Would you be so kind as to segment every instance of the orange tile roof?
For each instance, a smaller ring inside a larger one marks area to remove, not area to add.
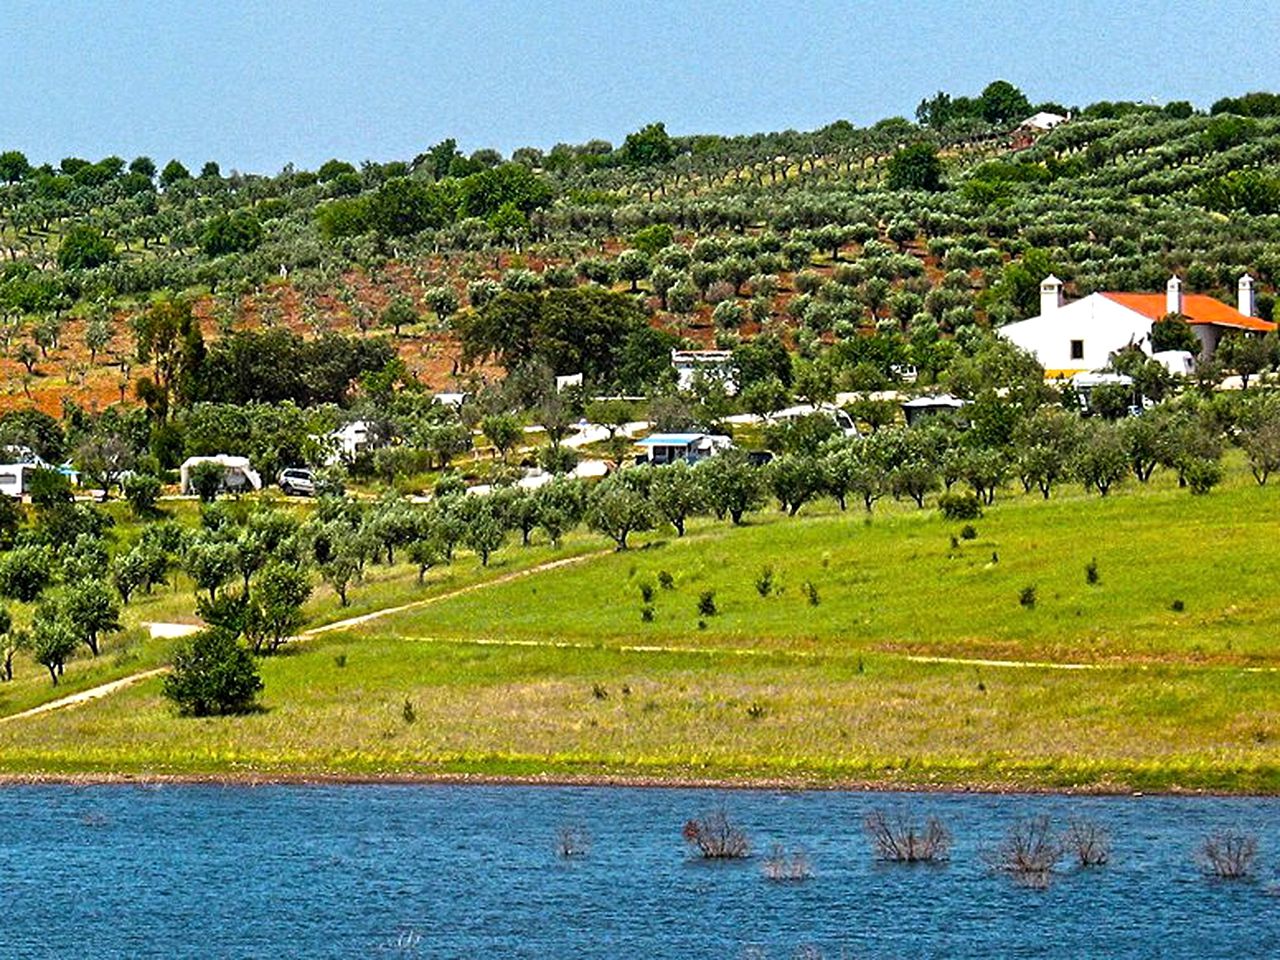
[[[1278,328],[1275,323],[1244,315],[1234,308],[1212,297],[1199,294],[1184,294],[1182,312],[1190,324],[1211,324],[1261,332],[1269,332]],[[1157,320],[1166,315],[1166,294],[1103,292],[1104,296],[1153,320]]]

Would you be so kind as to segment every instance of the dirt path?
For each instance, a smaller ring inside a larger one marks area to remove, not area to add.
[[[351,628],[391,615],[426,606],[482,589],[507,583],[533,575],[609,555],[610,551],[605,550],[548,562],[422,599],[317,626],[290,638],[290,642],[303,641],[325,633]],[[167,666],[139,672],[6,716],[0,716],[0,724],[27,718],[96,700],[168,671]]]
[[[160,667],[134,674],[51,701],[14,714],[0,717],[0,724],[31,717],[98,699],[154,676],[168,672],[168,667]]]
[[[648,653],[782,659],[811,661],[829,659],[858,659],[858,653],[845,654],[813,651],[742,647],[700,646],[673,644],[632,644],[602,645],[594,642],[528,639],[456,637],[404,636],[401,640],[423,643],[529,648],[596,650],[643,654]],[[1280,667],[1227,664],[1175,662],[1149,664],[1122,662],[1089,663],[954,657],[907,654],[870,649],[864,655],[902,660],[915,663],[1025,670],[1091,671],[1138,669],[1145,670],[1155,667],[1228,670],[1243,673],[1280,673]]]

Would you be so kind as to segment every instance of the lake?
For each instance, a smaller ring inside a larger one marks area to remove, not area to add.
[[[1280,956],[1280,903],[1271,886],[1280,878],[1280,800],[1251,798],[1084,797],[489,786],[41,786],[0,788],[0,955],[17,958],[516,957],[684,958],[1139,957],[1234,958]],[[984,859],[1018,817],[1043,814],[1064,827],[1071,818],[1097,820],[1113,835],[1113,861],[1103,868],[1081,871],[1064,864],[1046,889],[1031,889],[991,870]],[[873,809],[941,817],[955,838],[950,862],[942,867],[876,864],[861,821]],[[693,861],[680,835],[684,821],[721,806],[748,831],[756,854],[743,863]],[[1227,827],[1257,834],[1262,849],[1255,881],[1209,881],[1192,859],[1205,835]],[[814,875],[801,883],[776,883],[763,877],[762,855],[773,841],[807,850]],[[590,835],[590,854],[566,861],[556,854],[557,832],[568,824]]]

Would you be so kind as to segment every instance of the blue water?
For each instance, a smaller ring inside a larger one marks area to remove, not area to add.
[[[1095,798],[439,786],[215,787],[54,787],[0,789],[0,957],[29,958],[489,957],[588,958],[998,957],[1239,958],[1280,956],[1280,902],[1271,885],[1280,879],[1280,800],[1208,798]],[[987,870],[980,854],[1000,840],[1012,818],[1035,814],[1096,819],[1112,831],[1115,851],[1111,865],[1084,873],[1065,868],[1047,890],[1029,890]],[[683,822],[720,804],[747,828],[758,851],[775,841],[809,850],[815,876],[802,884],[776,884],[763,879],[760,858],[734,864],[691,862],[679,835]],[[860,823],[876,807],[942,817],[956,838],[950,863],[942,868],[875,865]],[[1224,883],[1201,877],[1191,857],[1204,835],[1224,827],[1258,833],[1262,851],[1257,881]],[[557,828],[572,822],[592,836],[592,852],[581,860],[563,861],[554,853]]]

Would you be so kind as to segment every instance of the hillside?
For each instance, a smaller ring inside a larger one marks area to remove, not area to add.
[[[659,124],[638,131],[616,148],[602,142],[465,156],[448,140],[410,160],[356,165],[335,159],[314,172],[288,168],[276,175],[223,174],[214,162],[194,174],[175,162],[160,169],[148,158],[34,166],[14,151],[0,157],[0,243],[8,259],[0,270],[0,404],[60,414],[64,396],[93,411],[133,397],[149,366],[137,358],[130,319],[162,292],[194,298],[206,339],[240,329],[283,327],[309,337],[328,331],[385,336],[397,312],[401,324],[391,338],[408,371],[434,390],[497,380],[501,370],[462,364],[458,331],[502,289],[520,291],[590,284],[635,294],[654,327],[694,343],[732,345],[766,331],[806,354],[880,330],[886,345],[840,371],[841,386],[892,379],[892,361],[914,361],[928,379],[944,374],[949,358],[936,342],[1032,313],[1039,276],[1052,269],[1078,294],[1102,288],[1156,290],[1177,270],[1189,289],[1228,296],[1245,269],[1261,281],[1260,312],[1269,317],[1277,268],[1279,121],[1267,114],[1271,101],[1260,95],[1215,103],[1213,115],[1196,114],[1185,105],[1094,104],[1052,131],[1032,138],[1014,130],[1026,101],[995,101],[995,112],[921,105],[921,125],[894,118],[863,130],[841,122],[813,132],[671,138]],[[937,151],[941,168],[890,162],[915,143]]]

